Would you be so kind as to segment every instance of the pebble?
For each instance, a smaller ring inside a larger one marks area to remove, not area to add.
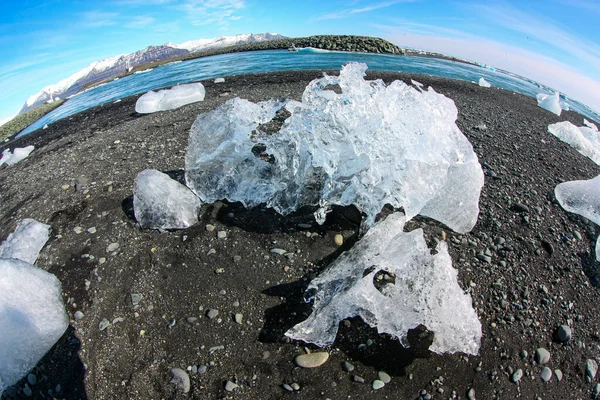
[[[27,384],[26,384],[23,389],[23,393],[28,397],[31,397],[33,394],[32,390],[31,390]]]
[[[571,328],[567,325],[560,325],[557,332],[557,336],[560,342],[564,343],[568,342],[571,338],[572,337],[572,333]]]
[[[218,239],[223,239],[227,237],[227,233],[224,231],[218,231],[217,235]]]
[[[77,320],[81,320],[84,316],[83,312],[79,311],[76,311],[74,314],[74,319]]]
[[[511,378],[514,383],[518,383],[521,379],[523,376],[523,370],[521,369],[517,369],[513,374]]]
[[[287,251],[283,249],[279,248],[274,248],[270,250],[270,253],[275,254],[282,255],[286,253],[287,253]]]
[[[79,234],[81,234],[83,230],[83,228],[79,226],[73,228],[74,233]]]
[[[216,250],[213,248],[211,248],[207,253],[207,255],[211,255],[216,253]]]
[[[521,203],[514,203],[512,209],[515,211],[521,213],[528,213],[529,211],[529,207]]]
[[[379,371],[378,373],[378,377],[382,382],[386,384],[390,383],[391,379],[391,377],[387,373],[383,371]]]
[[[535,359],[537,363],[541,365],[544,364],[548,363],[550,359],[550,354],[547,349],[542,348],[538,348],[535,353]]]
[[[372,386],[373,390],[378,390],[384,387],[385,385],[385,383],[383,381],[379,380],[375,380],[372,382]]]
[[[563,374],[561,370],[560,369],[556,369],[555,368],[554,373],[556,377],[559,382],[562,380],[563,376]]]
[[[131,298],[132,304],[133,306],[137,306],[139,304],[143,297],[143,295],[139,293],[131,293]]]
[[[476,400],[475,391],[473,388],[470,388],[467,393],[467,396],[468,400]]]
[[[294,382],[294,383],[291,384],[291,387],[296,391],[300,390],[300,386],[299,384]]]
[[[540,377],[543,382],[547,382],[551,379],[552,375],[552,372],[550,368],[546,367],[545,367],[541,370]]]
[[[587,358],[585,367],[586,373],[586,375],[592,379],[594,379],[597,373],[598,369],[598,365],[596,361],[592,359],[588,359]]]
[[[357,375],[354,375],[353,378],[354,381],[358,383],[363,383],[365,382],[364,378],[361,377]]]
[[[350,363],[346,361],[343,363],[343,367],[344,371],[348,372],[352,372],[354,370],[354,366]]]
[[[63,185],[60,187],[64,190],[68,190],[70,187],[70,185],[66,184],[64,185]]]
[[[98,263],[101,265],[105,263],[106,262],[106,258],[105,257],[101,257],[100,259],[99,257]]]
[[[96,233],[97,229],[95,227],[91,227],[87,229],[87,232],[91,234],[92,234]]]
[[[207,372],[208,367],[206,365],[202,364],[199,364],[197,368],[198,374],[201,375]]]
[[[344,237],[340,234],[336,234],[334,238],[334,241],[337,246],[342,246],[342,245],[344,241]]]
[[[199,319],[196,317],[187,317],[186,320],[189,323],[194,323]]]
[[[190,390],[190,382],[189,375],[183,369],[179,368],[172,368],[170,371],[173,376],[172,380],[169,382],[181,389],[184,393],[188,393]]]
[[[295,357],[294,362],[299,366],[303,368],[312,368],[319,367],[327,361],[329,357],[329,353],[325,352],[315,352],[313,353],[303,354]]]
[[[213,232],[215,228],[215,226],[211,224],[207,224],[205,228],[207,232]]]
[[[239,313],[236,313],[234,317],[234,319],[236,323],[241,325],[243,322],[243,314]]]
[[[111,243],[107,246],[106,251],[107,253],[111,253],[115,251],[119,248],[119,243],[114,242],[112,243]]]
[[[593,396],[594,398],[598,398],[600,395],[600,383],[597,383],[594,387],[593,392]]]
[[[225,385],[225,389],[226,391],[231,392],[240,386],[230,381],[226,381]],[[293,392],[293,389],[292,390]]]
[[[282,386],[284,389],[290,392],[293,392],[294,390],[291,386],[286,383],[285,382]]]
[[[37,381],[37,376],[31,373],[29,375],[28,373],[27,379],[30,385],[36,385]]]
[[[206,314],[207,318],[212,319],[218,316],[219,313],[218,310],[214,309],[209,309]]]
[[[574,237],[578,240],[581,240],[582,238],[581,234],[577,231],[574,231],[573,233]]]
[[[106,329],[110,324],[110,322],[105,318],[99,323],[99,327],[100,331],[102,331]]]

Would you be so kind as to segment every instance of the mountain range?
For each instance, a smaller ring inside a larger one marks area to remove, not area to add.
[[[168,43],[158,46],[150,46],[134,53],[121,55],[92,63],[92,64],[55,84],[45,87],[37,93],[30,96],[19,112],[21,114],[46,102],[52,102],[60,98],[66,98],[77,93],[88,85],[103,81],[129,71],[134,67],[151,62],[192,53],[196,53],[235,45],[261,41],[276,40],[286,38],[276,33],[254,34],[250,33],[231,36],[220,36],[215,38],[191,40],[180,44]]]

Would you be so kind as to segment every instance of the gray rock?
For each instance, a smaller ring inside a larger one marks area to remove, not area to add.
[[[187,317],[186,320],[188,323],[193,323],[197,322],[198,318],[196,317]]]
[[[236,323],[241,325],[243,322],[243,314],[239,313],[236,313],[234,317],[234,319]]]
[[[74,319],[77,320],[81,320],[84,316],[83,312],[79,311],[76,311],[74,314]]]
[[[290,392],[293,392],[294,390],[289,384],[285,383],[282,386],[284,389]]]
[[[202,364],[201,364],[197,366],[197,370],[199,375],[201,375],[207,372],[208,367],[206,365]]]
[[[550,368],[546,367],[545,367],[541,370],[540,377],[543,382],[547,382],[551,379],[552,375],[552,372]]]
[[[325,352],[315,352],[313,353],[303,354],[295,357],[294,362],[299,366],[303,368],[312,368],[319,367],[327,361],[329,357],[329,353]]]
[[[373,390],[378,390],[384,387],[385,385],[385,383],[383,381],[379,380],[375,380],[372,382],[372,386]]]
[[[559,383],[562,380],[563,376],[563,374],[561,370],[559,369],[555,369],[554,371],[554,375],[555,375]]]
[[[513,211],[521,213],[528,213],[529,211],[529,207],[521,203],[514,203],[512,207]]]
[[[189,375],[183,369],[179,368],[172,368],[170,371],[173,377],[170,382],[180,389],[185,393],[189,393],[191,387],[190,382]]]
[[[112,243],[111,243],[107,246],[106,251],[107,253],[111,253],[115,251],[119,248],[119,243],[114,242]]]
[[[383,383],[387,384],[391,381],[391,377],[387,373],[383,371],[379,371],[378,373],[378,377]]]
[[[206,314],[207,318],[212,319],[218,316],[219,312],[218,310],[214,309],[209,309]]]
[[[225,386],[226,387],[224,387],[226,391],[231,392],[238,388],[239,386],[236,384],[230,381],[226,381]],[[292,390],[293,392],[293,389]]]
[[[560,325],[557,331],[557,336],[559,341],[563,343],[564,343],[568,342],[571,338],[572,337],[572,333],[571,328],[567,325]]]
[[[592,359],[587,359],[586,362],[585,368],[586,372],[586,375],[591,378],[589,379],[594,379],[597,373],[598,369],[598,365],[596,361]]]
[[[354,375],[353,378],[354,382],[360,383],[364,383],[365,382],[364,378],[361,377],[357,375]]]
[[[518,383],[521,379],[523,376],[523,371],[522,369],[518,369],[513,373],[511,378],[514,383]]]
[[[348,372],[352,372],[354,370],[354,366],[350,363],[346,361],[343,363],[343,367],[344,371]]]
[[[593,392],[593,396],[594,398],[598,398],[600,395],[600,383],[597,383],[594,387]]]
[[[31,386],[36,385],[37,381],[37,378],[35,374],[30,373],[27,377],[27,380]]]
[[[300,386],[299,384],[294,382],[294,383],[291,384],[291,387],[296,391],[300,390]]]
[[[538,348],[535,353],[535,360],[538,364],[542,365],[548,363],[550,359],[550,353],[544,348]]]
[[[102,331],[106,329],[110,324],[110,320],[109,322],[105,317],[99,324],[99,328],[101,332]]]
[[[467,393],[467,396],[468,400],[476,400],[475,391],[473,388],[470,388]]]
[[[23,389],[23,393],[28,397],[31,397],[33,394],[32,390],[31,390],[27,384],[26,384]]]
[[[215,226],[211,224],[207,224],[205,228],[207,232],[213,232],[215,228]]]
[[[137,306],[139,304],[143,297],[143,295],[139,293],[131,293],[131,298],[132,304],[133,306]]]
[[[274,254],[283,255],[286,253],[287,253],[286,250],[279,248],[274,248],[270,250],[270,253]]]
[[[227,233],[224,231],[218,231],[217,235],[218,239],[223,239],[227,237]]]

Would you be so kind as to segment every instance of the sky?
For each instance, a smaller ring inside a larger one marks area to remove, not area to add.
[[[529,78],[554,88],[600,112],[600,0],[523,0],[519,1],[419,0],[308,0],[300,1],[278,0],[106,0],[63,1],[59,0],[21,1],[0,1],[0,124],[17,114],[29,96],[69,76],[93,62],[168,42],[181,43],[188,40],[246,33],[274,32],[290,37],[324,34],[350,34],[382,37],[400,46],[433,51],[495,66]]]

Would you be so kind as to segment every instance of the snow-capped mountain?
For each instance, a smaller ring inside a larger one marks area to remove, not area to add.
[[[266,33],[264,34],[244,34],[232,36],[222,36],[210,39],[200,39],[177,44],[169,43],[159,46],[151,46],[131,54],[121,55],[93,63],[65,79],[44,88],[39,92],[29,97],[21,109],[19,115],[41,104],[70,96],[78,92],[87,85],[103,81],[128,71],[130,68],[150,62],[195,52],[198,52],[240,44],[261,41],[281,39],[285,37],[274,33]]]

